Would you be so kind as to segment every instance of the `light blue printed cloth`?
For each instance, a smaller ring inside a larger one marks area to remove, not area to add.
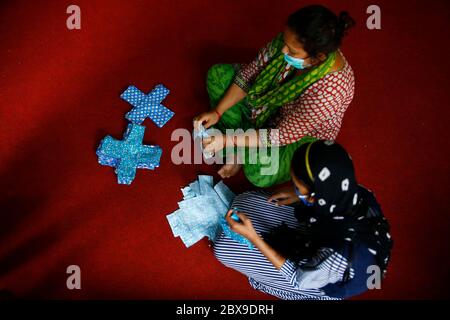
[[[235,196],[235,194],[221,181],[214,186],[212,176],[200,175],[197,180],[181,190],[183,194],[183,200],[178,203],[179,209],[167,216],[169,224],[175,237],[180,237],[183,242],[188,248],[206,236],[213,241],[221,234],[222,228],[220,220],[226,215]]]
[[[211,129],[206,130],[204,126],[201,123],[197,128],[193,130],[193,135],[194,143],[198,143],[198,145],[203,154],[204,158],[207,159],[214,157],[214,153],[212,152],[205,151],[202,144],[203,139],[206,138],[210,137],[211,135],[210,136]]]

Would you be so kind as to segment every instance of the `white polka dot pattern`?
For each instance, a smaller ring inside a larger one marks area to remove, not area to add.
[[[320,172],[318,176],[321,181],[325,181],[330,175],[331,174],[328,168],[326,167],[324,167]]]
[[[126,119],[133,123],[140,124],[148,117],[160,128],[166,124],[173,116],[174,112],[165,107],[161,103],[170,92],[163,84],[159,84],[147,95],[146,95],[134,86],[129,86],[122,94],[120,97],[135,107],[125,115]]]
[[[344,179],[341,184],[342,191],[348,191],[349,187],[349,179]]]

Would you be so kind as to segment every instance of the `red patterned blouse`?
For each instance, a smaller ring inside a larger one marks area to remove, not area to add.
[[[280,107],[276,115],[268,121],[268,131],[260,137],[266,145],[286,145],[298,141],[305,136],[312,136],[320,139],[335,140],[341,127],[345,111],[353,98],[355,81],[353,70],[341,52],[345,65],[338,71],[329,73],[325,76],[310,86],[295,100]],[[237,85],[247,92],[256,78],[276,52],[269,44],[261,49],[256,59],[248,64],[241,65],[234,80]],[[252,118],[259,114],[258,110],[252,110]],[[289,73],[285,71],[284,76]]]

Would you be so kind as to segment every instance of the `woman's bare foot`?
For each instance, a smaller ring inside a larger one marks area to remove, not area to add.
[[[218,173],[223,179],[231,177],[238,173],[242,166],[242,164],[236,164],[233,163],[229,164],[225,164],[219,169]]]

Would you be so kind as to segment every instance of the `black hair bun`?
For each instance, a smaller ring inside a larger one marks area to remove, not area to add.
[[[328,54],[337,50],[340,46],[343,38],[346,34],[348,29],[354,26],[355,22],[345,10],[338,15],[322,5],[311,5],[302,8],[293,13],[289,16],[287,24],[290,29],[295,32],[298,40],[303,46],[304,50],[312,57],[317,57],[318,53]]]
[[[338,18],[337,27],[337,34],[341,37],[345,35],[349,29],[353,27],[355,24],[355,20],[350,16],[348,12],[344,11],[343,11],[339,14]]]

